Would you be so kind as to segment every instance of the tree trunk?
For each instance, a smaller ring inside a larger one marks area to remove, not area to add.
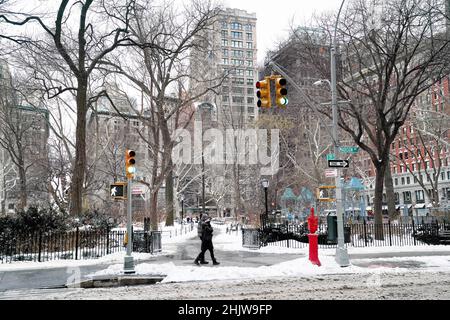
[[[384,179],[386,194],[388,210],[389,219],[394,219],[396,215],[395,202],[395,196],[393,182],[389,163],[386,168]]]
[[[158,217],[157,208],[158,194],[158,190],[154,190],[151,192],[150,199],[150,214],[151,226],[151,230],[155,230],[154,231],[158,230]]]
[[[18,167],[20,184],[19,193],[19,198],[18,209],[21,210],[25,210],[25,209],[27,205],[27,192],[26,183],[27,185],[26,178],[26,173],[22,162],[21,165]]]
[[[77,106],[76,140],[75,157],[75,162],[72,176],[71,189],[71,197],[70,214],[73,216],[81,213],[82,209],[82,197],[86,163],[86,124],[87,102],[87,78],[78,79],[78,86],[76,102]]]
[[[167,176],[165,178],[165,182],[166,186],[165,190],[166,212],[166,226],[173,226],[174,224],[174,206],[173,199],[174,201],[173,188],[173,172],[171,168],[168,172]],[[172,163],[171,161],[170,161],[169,162],[170,167]]]
[[[376,168],[375,191],[374,205],[375,225],[375,240],[384,240],[383,230],[382,225],[383,220],[382,215],[382,198],[383,192],[384,176],[386,165],[381,162]]]
[[[1,212],[4,216],[6,213],[6,201],[7,197],[6,182],[6,176],[7,175],[3,174],[3,180],[2,182],[3,186],[2,190],[3,190],[2,198],[0,199],[1,203]],[[3,168],[3,169],[5,173],[4,166]]]

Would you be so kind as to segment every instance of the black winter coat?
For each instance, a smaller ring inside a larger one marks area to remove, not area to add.
[[[213,229],[210,223],[204,223],[202,227],[203,231],[202,232],[202,240],[205,241],[211,241],[212,239]]]

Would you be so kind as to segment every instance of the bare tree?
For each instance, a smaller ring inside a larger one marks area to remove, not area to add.
[[[164,4],[159,8],[153,8],[148,2],[142,2],[136,6],[140,8],[133,13],[133,22],[130,27],[130,32],[135,37],[138,44],[153,43],[161,49],[155,50],[141,45],[139,50],[135,50],[134,55],[137,60],[133,63],[126,63],[119,58],[115,60],[102,61],[103,66],[109,71],[122,75],[132,83],[145,97],[151,117],[146,121],[151,136],[145,137],[140,135],[148,145],[154,161],[152,165],[151,193],[152,195],[150,212],[156,212],[158,191],[163,182],[165,183],[167,220],[165,225],[173,225],[173,172],[174,164],[171,159],[171,155],[173,148],[172,134],[177,127],[177,120],[182,110],[188,109],[193,102],[220,85],[220,79],[207,79],[213,84],[193,94],[187,94],[187,85],[192,76],[189,70],[189,54],[191,50],[203,51],[208,50],[204,43],[198,41],[204,31],[211,27],[220,11],[209,2],[192,1],[180,13],[173,4]],[[169,97],[171,93],[175,93],[175,97]]]
[[[349,101],[344,105],[340,105],[338,116],[340,126],[354,141],[361,149],[368,153],[376,170],[374,207],[375,211],[375,223],[379,226],[382,222],[382,196],[386,169],[388,168],[390,147],[400,128],[405,122],[417,96],[430,87],[433,83],[448,73],[448,43],[444,29],[446,18],[443,12],[445,4],[441,1],[388,0],[383,2],[379,13],[373,10],[374,2],[352,1],[339,22],[336,35],[340,41],[340,62],[342,67],[338,84],[338,93],[340,98]],[[336,20],[328,18],[319,22],[327,34],[334,35],[334,27],[329,23]],[[381,228],[377,228],[376,239],[383,239]],[[327,110],[322,113],[331,118]],[[328,77],[329,72],[324,72],[324,78]]]
[[[38,54],[42,60],[53,61],[54,71],[61,79],[68,75],[74,80],[71,85],[53,87],[45,85],[49,99],[68,91],[73,92],[75,96],[76,112],[76,131],[75,154],[71,184],[71,202],[70,213],[75,214],[82,210],[82,196],[85,179],[86,163],[86,116],[89,106],[90,93],[89,88],[89,80],[96,71],[99,62],[118,47],[136,45],[129,34],[129,26],[131,14],[134,9],[135,2],[131,0],[121,4],[106,0],[96,2],[89,0],[82,2],[76,1],[62,0],[53,15],[50,10],[39,15],[24,12],[18,13],[3,9],[0,15],[0,25],[19,26],[31,25],[36,26],[45,33],[33,37],[26,34],[25,30],[11,35],[3,35],[3,37],[20,45],[33,54]]]

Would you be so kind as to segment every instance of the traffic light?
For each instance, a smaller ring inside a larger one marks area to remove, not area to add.
[[[136,171],[135,164],[135,156],[136,154],[134,150],[131,150],[127,149],[126,151],[125,158],[125,162],[126,174],[127,178],[133,178],[134,175]]]
[[[270,82],[270,77],[265,77],[265,80],[258,81],[256,84],[256,88],[258,89],[257,94],[258,99],[257,106],[260,107],[270,108],[271,106]]]
[[[277,77],[275,80],[276,96],[276,104],[280,107],[284,107],[288,104],[288,100],[286,96],[287,94],[287,90],[285,87],[287,83],[286,79],[281,77]]]

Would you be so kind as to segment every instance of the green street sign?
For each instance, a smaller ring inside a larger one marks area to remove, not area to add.
[[[327,154],[326,157],[327,160],[334,160],[335,158],[335,154]]]
[[[359,151],[359,147],[355,146],[348,146],[346,147],[341,147],[339,148],[340,152],[345,153],[357,153]]]

